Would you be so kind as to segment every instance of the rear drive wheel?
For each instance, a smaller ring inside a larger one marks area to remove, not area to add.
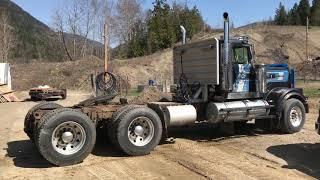
[[[56,109],[64,107],[60,105],[55,103],[49,102],[44,102],[39,104],[38,104],[31,108],[28,112],[25,117],[24,124],[24,131],[28,136],[31,139],[29,140],[33,140],[33,135],[32,135],[34,131],[34,120],[33,113],[40,109]]]
[[[139,107],[134,109],[127,111],[120,115],[119,120],[115,122],[116,134],[116,140],[119,147],[123,152],[127,154],[136,156],[149,154],[159,143],[161,139],[162,135],[162,124],[160,119],[158,115],[154,111],[149,108],[145,107]]]
[[[95,125],[89,117],[82,113],[72,109],[64,108],[49,112],[43,117],[43,121],[38,130],[37,137],[37,146],[39,150],[43,157],[53,164],[60,166],[64,166],[76,164],[82,162],[91,152],[95,144],[96,138],[96,130]]]
[[[300,131],[304,125],[305,121],[305,112],[306,114],[305,108],[301,101],[300,101],[297,99],[290,99],[286,101],[285,101],[283,113],[281,123],[281,127],[282,132],[292,134]]]
[[[108,135],[108,138],[112,144],[118,147],[119,147],[119,145],[116,140],[116,130],[115,125],[118,120],[119,122],[119,117],[124,113],[133,109],[140,107],[143,107],[140,105],[127,105],[120,108],[115,112],[113,114],[111,119],[112,119],[110,123],[109,122],[107,131]]]

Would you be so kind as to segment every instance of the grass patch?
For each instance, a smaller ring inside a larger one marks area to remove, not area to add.
[[[139,95],[141,93],[139,93],[137,88],[133,88],[128,91],[128,96],[134,96],[135,97]]]
[[[320,92],[319,88],[304,88],[304,95],[308,97],[313,97],[320,98]]]
[[[305,81],[302,79],[298,79],[297,78],[296,83],[302,83],[300,84],[305,83],[320,83],[320,80],[317,80],[309,79]]]

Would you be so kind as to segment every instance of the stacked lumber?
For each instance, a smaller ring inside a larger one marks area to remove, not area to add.
[[[14,95],[14,91],[12,91],[8,86],[4,84],[0,84],[0,103],[13,102],[21,101]]]

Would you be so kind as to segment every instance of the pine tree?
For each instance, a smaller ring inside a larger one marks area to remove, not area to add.
[[[181,41],[181,36],[180,25],[183,25],[186,29],[188,38],[192,38],[193,35],[201,31],[203,28],[204,21],[198,8],[195,6],[191,9],[186,5],[188,4],[183,5],[175,3],[173,3],[172,9],[169,5],[166,0],[155,0],[153,10],[149,11],[148,24],[148,43],[152,53],[158,50],[168,48],[173,46],[176,42]]]
[[[301,24],[299,25],[306,25],[306,21],[307,17],[310,17],[311,8],[310,5],[309,0],[301,0],[298,7],[298,13],[300,17],[301,21]]]
[[[153,8],[147,11],[145,18],[133,23],[133,25],[130,29],[130,38],[126,41],[118,46],[119,47],[113,49],[113,56],[119,58],[128,58],[146,55],[163,49],[172,47],[176,43],[182,40],[180,25],[183,25],[186,29],[188,38],[192,38],[196,34],[203,30],[206,25],[210,30],[210,27],[205,24],[201,14],[199,10],[196,6],[189,8],[187,4],[184,4],[173,2],[172,7],[167,3],[167,0],[154,0],[153,4]]]
[[[286,25],[288,21],[287,18],[288,20],[287,15],[287,13],[283,4],[280,1],[279,7],[276,9],[275,22],[278,25]]]
[[[313,0],[311,11],[311,23],[312,25],[319,26],[320,24],[320,0]]]
[[[167,0],[157,0],[153,3],[154,7],[152,11],[151,9],[148,25],[148,30],[149,38],[151,42],[151,52],[154,52],[160,49],[164,49],[172,46],[175,41],[175,35],[174,30],[172,26],[173,22],[172,21],[172,17],[170,11],[170,7],[166,1]]]
[[[288,25],[300,25],[302,24],[298,11],[298,5],[299,4],[295,3],[292,9],[289,11],[288,16]]]
[[[132,38],[128,43],[128,47],[127,58],[142,56],[146,54],[147,54],[147,34],[145,22],[139,21],[137,22],[136,22],[133,29],[131,30],[133,31]]]

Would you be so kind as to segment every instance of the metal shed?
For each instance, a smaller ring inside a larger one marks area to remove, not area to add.
[[[6,85],[9,90],[13,89],[12,88],[11,79],[10,64],[8,63],[0,63],[0,85]]]

